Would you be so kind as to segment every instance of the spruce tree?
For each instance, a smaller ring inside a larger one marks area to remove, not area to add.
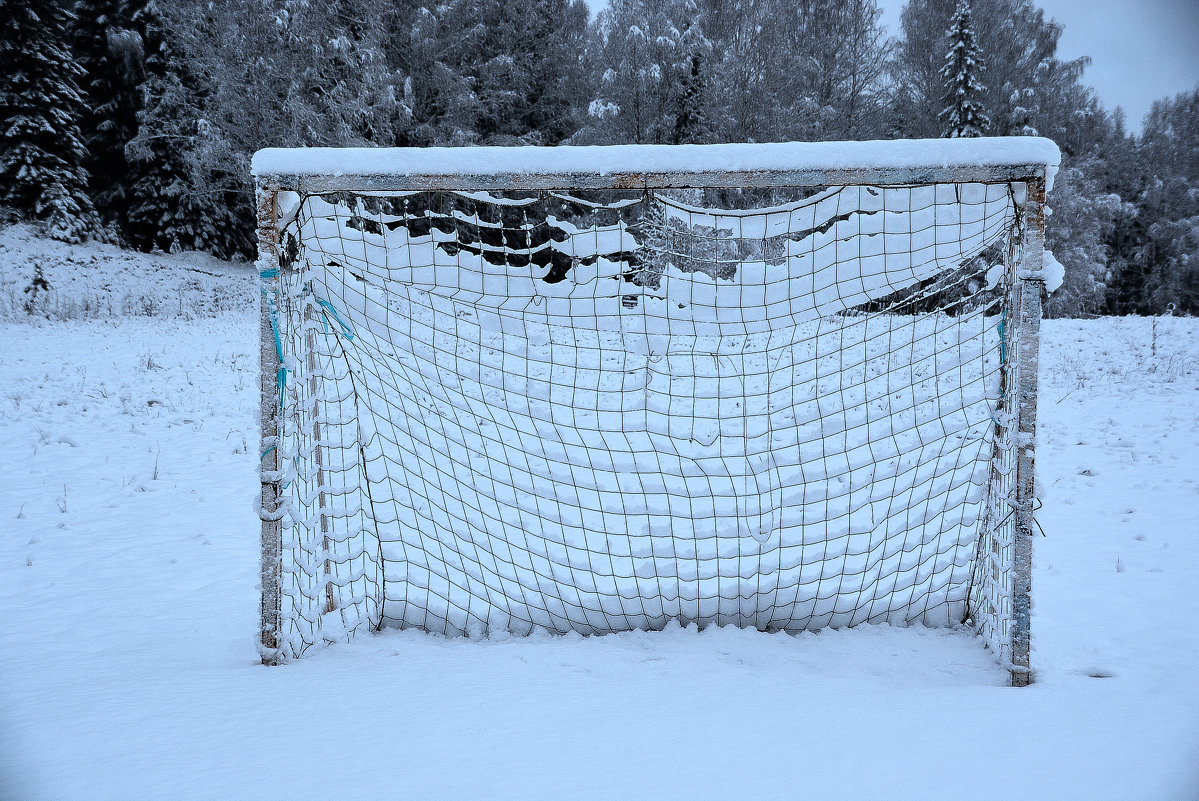
[[[691,57],[710,48],[696,20],[698,12],[694,0],[614,0],[598,17],[594,32],[592,69],[600,76],[589,109],[590,121],[575,141],[582,143],[666,143],[707,139],[698,118],[706,78],[702,62]],[[678,116],[685,116],[680,128]]]
[[[0,205],[8,206],[21,216],[44,221],[51,236],[66,241],[79,241],[98,230],[98,222],[86,189],[87,176],[83,164],[87,154],[78,126],[84,103],[77,84],[81,73],[68,51],[66,40],[72,17],[60,0],[0,0]]]
[[[952,138],[973,137],[981,136],[989,124],[989,119],[984,113],[979,97],[985,88],[979,80],[979,74],[984,68],[975,38],[969,0],[959,0],[947,33],[950,40],[950,46],[940,73],[946,87],[945,106],[939,117],[945,124],[945,136]]]
[[[102,220],[109,225],[123,225],[126,203],[128,166],[125,155],[125,146],[137,133],[140,96],[137,87],[140,82],[144,55],[141,36],[133,29],[131,4],[126,0],[79,0],[75,10],[76,19],[72,33],[75,61],[85,72],[81,84],[86,106],[80,125],[88,156],[85,165],[89,175],[89,193]]]
[[[671,144],[681,144],[703,142],[710,136],[710,129],[706,118],[705,97],[707,90],[707,82],[704,53],[697,51],[689,55],[689,69],[683,72],[680,93],[676,101],[677,110]]]
[[[130,167],[127,231],[131,244],[142,250],[206,250],[226,257],[242,248],[229,242],[239,229],[225,193],[197,192],[197,182],[188,167],[189,150],[195,143],[197,129],[195,77],[188,68],[172,38],[169,22],[157,0],[150,0],[135,19],[145,44],[145,77],[140,87],[142,106],[139,133],[129,147]]]
[[[711,42],[704,36],[699,19],[695,19],[682,33],[681,44],[686,54],[680,74],[673,133],[670,140],[671,144],[701,143],[710,141],[714,137],[708,113],[713,101],[709,60],[713,49]]]

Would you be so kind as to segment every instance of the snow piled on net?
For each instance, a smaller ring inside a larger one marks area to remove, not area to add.
[[[454,634],[542,629],[591,633],[661,627],[671,620],[795,631],[878,622],[954,625],[966,619],[973,598],[989,600],[984,635],[998,647],[1007,628],[998,565],[1010,543],[1001,541],[1004,442],[1005,287],[1016,246],[1014,194],[1006,183],[843,188],[761,208],[721,210],[702,190],[650,193],[410,193],[383,198],[346,195],[292,197],[283,205],[284,263],[276,320],[287,373],[283,390],[284,600],[281,646],[286,656],[365,627],[400,626]]]

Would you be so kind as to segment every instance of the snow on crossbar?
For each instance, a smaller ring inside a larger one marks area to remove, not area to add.
[[[1044,191],[1058,152],[1046,139],[650,147],[261,151],[255,158],[264,299],[262,409],[263,660],[270,664],[383,625],[471,635],[500,630],[600,633],[691,622],[797,631],[879,622],[971,626],[1011,670],[1014,684],[1027,683],[1032,465]]]
[[[647,145],[536,147],[263,149],[253,156],[252,170],[259,183],[313,191],[341,189],[399,191],[414,189],[480,189],[729,187],[746,186],[746,175],[753,175],[753,186],[824,186],[864,183],[929,183],[979,179],[1018,180],[1047,173],[1050,186],[1061,155],[1052,140],[1033,137],[998,137],[994,138],[844,142],[689,145]]]

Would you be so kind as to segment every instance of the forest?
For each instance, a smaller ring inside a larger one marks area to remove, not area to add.
[[[1056,53],[1062,29],[1030,0],[909,0],[897,31],[885,30],[875,0],[613,0],[594,18],[581,0],[53,0],[0,0],[0,223],[29,220],[65,242],[96,238],[145,251],[202,250],[226,259],[253,254],[251,154],[266,146],[433,146],[810,141],[966,136],[1040,135],[1056,140],[1064,157],[1050,200],[1048,246],[1066,267],[1066,282],[1045,307],[1049,316],[1199,314],[1199,88],[1155,102],[1138,132],[1118,107],[1106,110],[1084,78],[1088,59],[1065,60]]]

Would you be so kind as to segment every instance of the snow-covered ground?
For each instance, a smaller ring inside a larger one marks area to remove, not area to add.
[[[1033,687],[1013,690],[992,655],[962,631],[876,626],[795,636],[725,629],[471,641],[394,631],[329,648],[280,668],[262,668],[256,655],[258,526],[256,514],[257,293],[250,268],[191,257],[141,256],[102,246],[72,248],[31,239],[23,228],[0,230],[0,617],[0,798],[305,798],[309,797],[586,798],[1199,798],[1199,523],[1199,320],[1158,320],[1132,318],[1045,323],[1038,462],[1046,536],[1035,542]],[[31,319],[23,309],[34,260],[42,262],[52,291]]]

